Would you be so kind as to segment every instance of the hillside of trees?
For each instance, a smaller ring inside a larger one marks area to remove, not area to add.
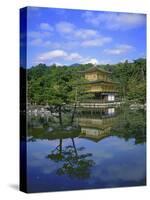
[[[57,66],[55,65],[47,66],[44,64],[40,64],[27,69],[28,91],[28,102],[32,104],[43,105],[57,105],[58,107],[64,104],[69,104],[75,102],[76,96],[76,86],[78,85],[80,93],[82,94],[82,88],[79,83],[84,81],[83,77],[82,77],[80,72],[93,66],[94,65],[90,64],[83,64],[79,65],[79,64],[71,66]],[[127,61],[113,65],[105,65],[97,66],[102,68],[111,72],[111,79],[119,83],[119,96],[125,100],[129,102],[135,102],[144,104],[146,101],[146,59],[142,58],[135,60],[131,63]],[[82,98],[82,95],[78,94],[78,98]]]

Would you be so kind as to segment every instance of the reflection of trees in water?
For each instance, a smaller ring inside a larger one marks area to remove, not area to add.
[[[142,111],[136,111],[124,110],[121,115],[119,115],[117,122],[118,123],[115,123],[111,131],[112,131],[112,135],[113,135],[117,136],[122,137],[126,140],[133,138],[135,139],[135,143],[138,144],[138,143],[142,143],[146,142],[146,118],[145,111],[141,110]]]
[[[35,128],[39,127],[44,128],[49,126],[60,127],[67,126],[69,125],[74,126],[76,123],[76,116],[75,118],[76,114],[76,110],[74,110],[72,116],[70,113],[71,113],[71,109],[70,112],[69,111],[65,111],[60,114],[61,115],[61,119],[59,119],[59,116],[57,112],[50,115],[46,114],[38,114],[36,115],[32,114],[28,115],[27,119],[27,123],[29,128]]]
[[[48,115],[36,115],[38,116],[32,115],[28,115],[27,119],[28,127],[29,128],[39,128],[37,127],[43,128],[47,127],[51,124],[53,124],[57,123],[56,119],[54,119],[56,118]]]
[[[86,148],[82,147],[76,148],[75,142],[73,138],[71,138],[72,142],[72,145],[64,146],[66,147],[62,148],[62,139],[60,139],[59,145],[46,157],[56,162],[61,162],[62,164],[62,165],[59,169],[58,168],[56,173],[59,175],[64,175],[66,174],[72,177],[80,179],[86,179],[90,177],[91,168],[94,164],[94,161],[91,159],[89,158],[93,155],[90,153],[82,153],[82,151]]]
[[[86,138],[91,139],[97,142],[103,139],[104,138],[103,136],[107,137],[108,136],[117,136],[125,139],[126,140],[133,138],[135,139],[135,144],[142,143],[146,142],[146,118],[145,111],[143,110],[130,110],[128,107],[120,109],[120,110],[117,114],[113,116],[107,115],[102,115],[102,117],[100,117],[97,113],[89,112],[83,112],[79,119],[79,124],[83,131],[83,137]]]
[[[69,124],[69,126],[63,125],[65,126],[59,126],[59,123],[54,120],[54,117],[45,117],[39,116],[33,117],[32,115],[29,119],[28,117],[29,122],[28,131],[28,136],[33,136],[33,138],[28,140],[31,141],[37,139],[49,139],[49,140],[53,139],[68,138],[76,136],[76,137],[80,134],[81,130],[80,130],[84,125],[84,129],[87,125],[87,127],[92,127],[92,130],[105,130],[105,128],[108,132],[108,136],[113,135],[111,136],[116,136],[124,138],[126,140],[133,138],[135,139],[135,143],[142,143],[146,142],[146,116],[144,111],[140,111],[130,110],[129,108],[125,108],[125,109],[117,111],[116,115],[111,116],[106,112],[105,113],[101,112],[101,110],[93,112],[84,112],[78,116],[75,126],[73,124]],[[71,127],[69,131],[65,128],[70,126]],[[66,118],[70,118],[67,115]],[[51,129],[53,131],[48,131]],[[94,137],[93,135],[92,133],[92,137]],[[106,132],[105,135],[107,136]],[[71,120],[66,120],[69,121]]]

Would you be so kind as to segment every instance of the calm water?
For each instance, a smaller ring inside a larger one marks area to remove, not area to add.
[[[70,190],[94,188],[122,187],[125,186],[137,186],[146,184],[146,146],[145,115],[144,111],[122,110],[117,110],[114,108],[87,112],[78,113],[75,117],[73,125],[69,123],[70,118],[69,113],[63,115],[63,126],[59,126],[58,117],[56,116],[38,116],[29,116],[28,121],[28,130],[29,128],[27,147],[28,156],[27,159],[27,174],[28,192],[38,192],[64,190]]]

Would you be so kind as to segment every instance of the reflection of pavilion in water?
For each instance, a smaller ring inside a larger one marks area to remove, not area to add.
[[[78,117],[75,119],[74,124],[68,126],[58,127],[54,127],[51,125],[51,121],[47,120],[45,122],[45,118],[33,118],[28,126],[28,133],[29,141],[35,139],[45,139],[50,140],[63,139],[80,137],[81,138],[83,137],[91,140],[97,142],[102,139],[109,136],[111,133],[112,128],[117,120],[116,121],[117,112],[118,108],[110,108],[106,107],[108,108],[100,108],[95,110],[83,109],[78,112]]]
[[[80,138],[81,137],[86,138],[91,140],[97,142],[102,139],[109,136],[110,134],[111,129],[113,125],[116,120],[116,118],[117,112],[115,108],[103,108],[97,113],[84,113],[80,115],[79,116],[79,125],[81,128]]]

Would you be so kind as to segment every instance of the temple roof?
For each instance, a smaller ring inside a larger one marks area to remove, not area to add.
[[[118,85],[119,83],[118,82],[108,81],[99,80],[96,80],[92,81],[87,81],[81,84],[94,84],[99,83],[110,84],[114,84]]]
[[[94,67],[89,68],[86,70],[85,71],[81,71],[81,73],[86,73],[93,72],[97,71],[109,74],[112,73],[96,66],[92,66]]]

